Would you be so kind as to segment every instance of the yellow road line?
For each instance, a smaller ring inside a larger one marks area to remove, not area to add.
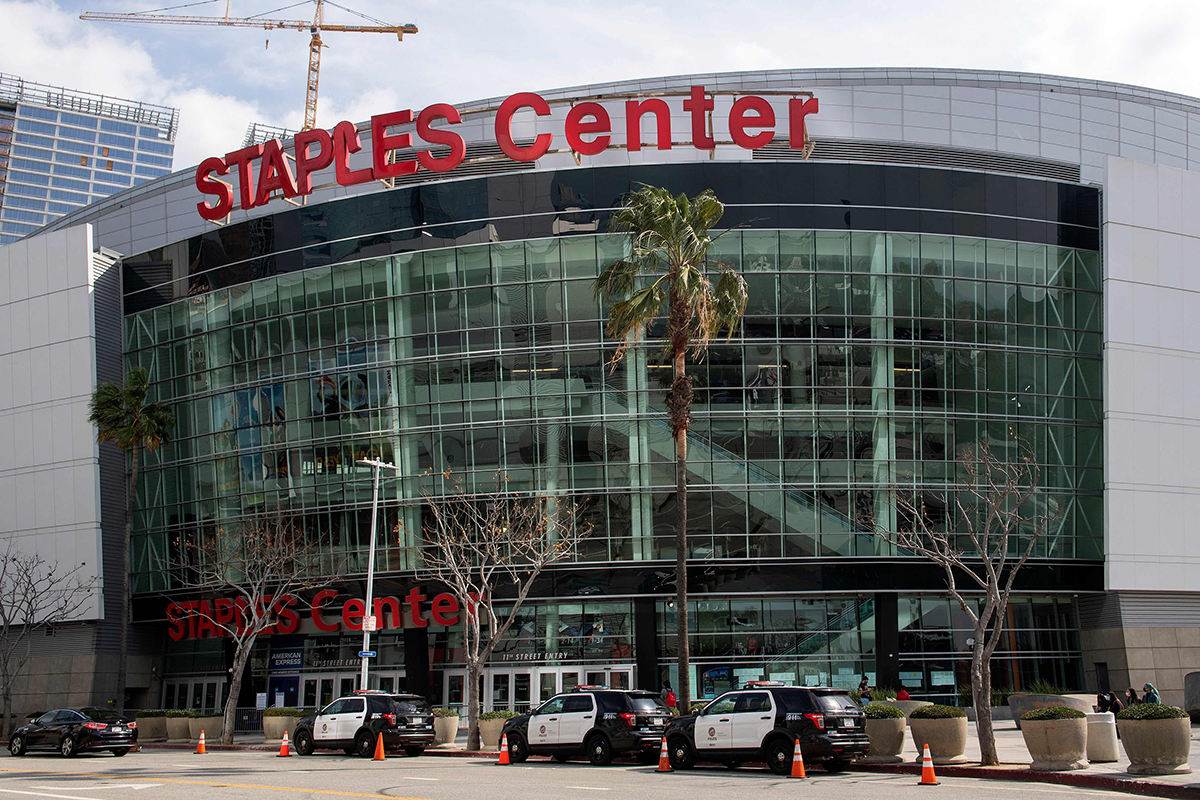
[[[150,782],[234,788],[265,789],[321,795],[372,798],[388,798],[388,800],[425,800],[421,798],[415,798],[390,795],[304,788],[208,781],[185,780],[155,777],[145,777],[120,775],[119,780],[138,780]],[[0,768],[0,772],[34,773],[38,774],[80,776],[111,780],[115,777],[108,773],[95,773],[21,769],[15,768]]]

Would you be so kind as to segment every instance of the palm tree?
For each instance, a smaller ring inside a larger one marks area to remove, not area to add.
[[[124,555],[120,650],[117,695],[118,714],[124,710],[128,649],[128,629],[130,613],[130,538],[137,492],[140,455],[142,450],[153,451],[170,440],[170,432],[175,424],[175,418],[166,405],[159,402],[148,402],[149,378],[146,368],[134,367],[127,372],[123,387],[109,382],[100,384],[94,392],[89,404],[90,411],[89,420],[98,426],[98,443],[110,442],[131,454],[131,471],[128,489],[123,551]]]
[[[687,553],[687,440],[693,397],[692,382],[686,371],[688,353],[702,358],[711,340],[724,328],[731,338],[744,312],[748,295],[744,278],[726,266],[708,259],[708,250],[714,240],[708,232],[722,218],[724,206],[709,189],[689,199],[686,195],[672,196],[667,189],[648,186],[630,194],[612,217],[608,230],[629,232],[632,240],[631,255],[604,268],[593,285],[595,297],[616,300],[609,313],[608,335],[621,342],[612,360],[614,365],[640,340],[649,324],[667,311],[665,352],[673,360],[673,382],[667,399],[668,419],[675,445],[677,522],[676,537],[676,601],[678,672],[677,702],[682,713],[689,712],[690,690],[686,557]]]

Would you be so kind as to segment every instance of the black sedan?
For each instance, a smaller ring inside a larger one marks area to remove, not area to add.
[[[128,721],[109,710],[97,708],[75,709],[57,709],[47,712],[31,722],[15,730],[10,738],[9,749],[13,756],[20,756],[32,751],[56,751],[65,757],[71,757],[83,752],[110,751],[115,756],[123,756],[137,745],[136,721]]]

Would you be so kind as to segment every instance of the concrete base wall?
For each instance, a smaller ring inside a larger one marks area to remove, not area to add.
[[[1151,683],[1159,690],[1161,701],[1167,704],[1184,707],[1184,677],[1188,672],[1200,671],[1200,627],[1121,627],[1082,630],[1082,644],[1086,686],[1089,691],[1098,691],[1095,663],[1107,663],[1110,689],[1122,695],[1127,688],[1134,687],[1140,694],[1143,684]]]

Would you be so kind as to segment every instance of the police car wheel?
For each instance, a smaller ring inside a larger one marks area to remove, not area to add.
[[[612,763],[613,753],[611,744],[606,737],[599,735],[594,735],[587,743],[586,747],[588,754],[589,762],[595,766],[607,766]]]
[[[375,738],[370,731],[364,730],[358,733],[355,740],[354,747],[351,752],[361,757],[366,758],[372,757],[374,752]]]
[[[311,755],[313,751],[313,739],[311,734],[305,730],[301,730],[296,732],[293,742],[294,748],[297,754],[303,756]]]
[[[841,772],[847,769],[851,762],[847,760],[831,760],[823,763],[822,765],[826,772],[833,773]]]
[[[692,769],[696,762],[696,755],[692,748],[682,736],[668,742],[668,753],[670,764],[673,769],[679,770]]]
[[[773,741],[767,746],[766,759],[768,768],[777,775],[785,775],[790,774],[794,748],[794,744],[785,739],[780,738]]]
[[[510,760],[513,763],[521,763],[526,761],[529,755],[529,749],[527,744],[523,737],[519,734],[515,733],[509,736],[508,745]]]

